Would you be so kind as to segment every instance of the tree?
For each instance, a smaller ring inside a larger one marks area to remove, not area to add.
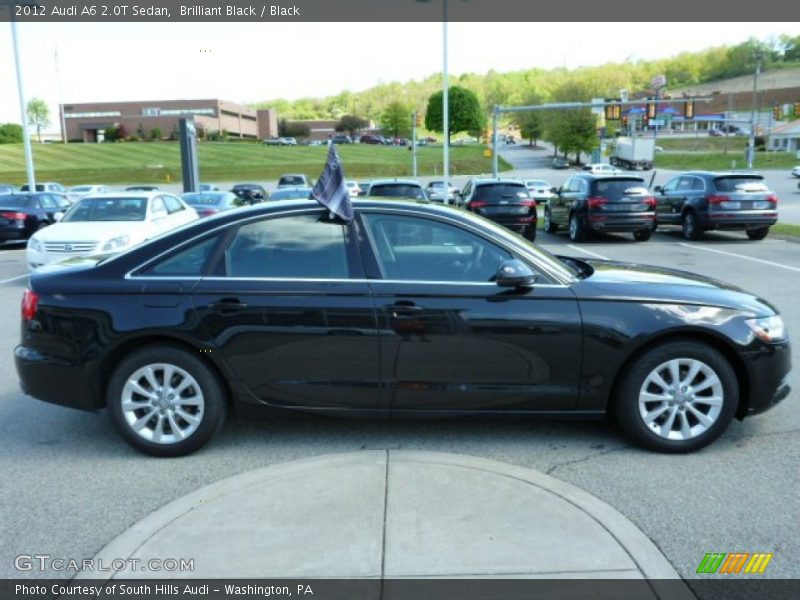
[[[282,137],[306,138],[311,136],[311,131],[308,124],[300,122],[292,122],[285,119],[280,119],[278,123],[278,135]]]
[[[448,97],[449,105],[449,136],[462,131],[480,131],[485,120],[477,95],[473,92],[458,86],[454,86],[449,89]],[[440,91],[433,94],[429,97],[425,118],[425,125],[428,130],[440,132],[444,132],[442,99],[444,93]],[[447,144],[451,141],[448,137]]]
[[[516,113],[513,122],[520,130],[520,134],[524,139],[528,139],[530,145],[536,146],[539,138],[541,138],[544,132],[544,122],[541,112],[534,111],[532,112],[524,112]],[[542,97],[537,93],[534,92],[525,97],[523,104],[527,106],[539,105],[543,103]]]
[[[113,142],[117,141],[118,137],[118,130],[115,125],[111,125],[104,130],[104,142]]]
[[[160,140],[162,137],[163,133],[161,129],[157,127],[151,129],[150,134],[151,138],[156,141]]]
[[[341,117],[335,127],[335,132],[347,132],[350,137],[354,137],[357,131],[361,130],[369,126],[369,121],[356,115],[349,114]]]
[[[412,111],[410,107],[398,101],[395,101],[388,105],[381,116],[380,122],[381,130],[392,137],[398,138],[401,137],[409,137],[411,133],[411,129]]]
[[[23,129],[19,124],[13,123],[7,123],[0,125],[0,144],[19,143],[23,142]]]
[[[27,105],[27,112],[28,124],[34,126],[37,132],[38,141],[41,142],[41,129],[50,126],[49,115],[49,109],[46,103],[42,100],[38,98],[32,98]]]

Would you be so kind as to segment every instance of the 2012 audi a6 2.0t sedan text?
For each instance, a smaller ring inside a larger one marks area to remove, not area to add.
[[[220,429],[227,414],[248,415],[252,408],[285,408],[340,415],[411,416],[530,414],[599,417],[612,413],[623,430],[641,445],[662,452],[687,452],[716,440],[732,420],[767,410],[789,394],[790,347],[783,321],[769,302],[732,286],[690,273],[625,263],[554,257],[512,232],[477,215],[442,206],[390,200],[354,201],[354,220],[344,223],[309,201],[288,201],[229,211],[182,227],[113,257],[79,257],[33,274],[22,303],[21,343],[14,352],[22,387],[28,395],[53,403],[91,411],[106,408],[121,436],[140,451],[161,456],[183,455],[200,447]]]

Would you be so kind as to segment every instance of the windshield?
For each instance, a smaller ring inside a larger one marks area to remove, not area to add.
[[[300,176],[284,176],[279,180],[279,185],[304,185],[305,181],[304,177]]]
[[[539,187],[549,187],[549,183],[543,180],[529,180],[525,183],[529,186],[534,187],[532,186]]]
[[[62,222],[87,222],[130,221],[145,221],[147,202],[147,198],[86,198],[74,205],[63,217]]]
[[[69,191],[74,192],[87,192],[93,190],[92,186],[76,186],[78,187],[74,187]]]
[[[218,193],[195,193],[193,194],[186,194],[181,197],[188,203],[193,206],[212,206],[221,202],[225,195]]]

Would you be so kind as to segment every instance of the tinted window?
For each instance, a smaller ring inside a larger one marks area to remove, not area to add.
[[[763,178],[748,176],[737,176],[733,177],[721,177],[715,179],[715,184],[718,191],[726,192],[747,191],[768,191],[767,186],[763,183]]]
[[[32,199],[27,196],[11,196],[0,199],[0,203],[2,207],[9,208],[19,208],[28,207],[32,205]]]
[[[594,189],[593,193],[609,200],[616,200],[621,198],[626,195],[626,191],[631,190],[639,190],[635,192],[631,191],[627,194],[636,194],[646,193],[645,184],[643,180],[639,178],[631,178],[629,179],[600,179],[595,181],[593,185]]]
[[[238,231],[225,253],[225,272],[232,277],[324,278],[344,279],[349,277],[343,225],[320,220],[319,214],[268,219],[242,226]]]
[[[204,268],[212,253],[218,239],[217,235],[193,244],[188,248],[181,250],[149,267],[137,275],[166,276],[202,276]]]
[[[510,200],[529,199],[530,197],[526,187],[522,184],[492,183],[494,184],[483,184],[476,187],[475,195],[475,199],[491,202],[498,202],[504,200]]]
[[[369,196],[386,197],[419,198],[424,198],[424,192],[421,186],[400,184],[379,184],[372,185],[369,191]]]
[[[70,209],[63,218],[61,222],[107,221],[144,221],[145,217],[147,200],[143,198],[88,198],[81,200]]]
[[[300,186],[305,185],[305,178],[301,176],[282,176],[279,181],[279,185],[289,185]]]
[[[370,214],[366,216],[369,231],[385,278],[412,281],[488,282],[496,273],[502,261],[511,258],[511,254],[478,236],[451,225],[432,220],[412,217]]]
[[[279,200],[302,199],[310,199],[311,189],[286,189],[284,190],[276,190],[270,197],[271,201]]]
[[[42,208],[48,210],[54,210],[58,208],[58,206],[53,197],[48,195],[42,195],[39,199]]]
[[[665,192],[671,192],[676,191],[679,180],[679,178],[674,178],[665,184],[661,189]]]

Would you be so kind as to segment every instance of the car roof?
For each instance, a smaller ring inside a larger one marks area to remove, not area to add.
[[[512,184],[522,186],[524,186],[524,182],[518,179],[512,178],[473,178],[472,181],[476,184],[487,184],[491,183],[504,184]]]
[[[108,192],[103,192],[90,194],[81,199],[80,201],[87,199],[114,199],[118,198],[133,199],[148,199],[165,194],[165,192],[159,190],[157,191],[130,191]]]
[[[687,175],[716,178],[718,177],[735,176],[739,176],[763,178],[762,174],[748,171],[701,171],[689,171],[676,176]]]
[[[416,185],[422,187],[419,181],[410,179],[381,179],[377,180],[370,181],[370,186],[381,185],[387,185],[391,184],[404,185]]]

